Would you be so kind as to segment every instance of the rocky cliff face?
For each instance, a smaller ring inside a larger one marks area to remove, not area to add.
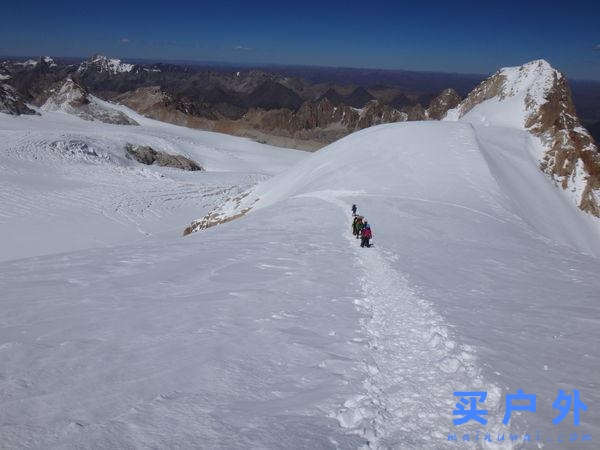
[[[458,106],[447,113],[446,119],[470,121],[474,123],[521,128],[526,130],[539,139],[541,151],[539,156],[540,168],[560,186],[574,196],[580,209],[600,218],[600,153],[591,135],[582,125],[576,113],[568,83],[563,74],[552,68],[545,60],[537,60],[522,66],[502,69],[476,87]]]
[[[560,184],[563,189],[569,189],[578,195],[579,208],[600,218],[600,153],[591,135],[582,125],[577,117],[566,78],[562,76],[555,78],[551,88],[547,92],[545,103],[540,106],[538,110],[531,114],[526,121],[526,126],[531,132],[540,137],[546,149],[540,165],[541,169],[548,174]]]
[[[436,120],[441,120],[449,110],[458,106],[461,102],[461,98],[455,90],[450,88],[445,90],[432,100],[427,110],[427,114],[428,118]]]
[[[38,114],[26,105],[16,90],[7,84],[2,84],[0,78],[0,112],[12,115],[31,114]]]

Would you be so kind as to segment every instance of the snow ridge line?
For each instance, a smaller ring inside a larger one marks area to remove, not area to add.
[[[495,438],[498,433],[509,433],[508,429],[500,427],[500,408],[501,390],[483,379],[473,348],[454,342],[449,327],[431,305],[411,289],[406,279],[393,268],[390,262],[398,256],[384,255],[380,245],[369,249],[360,248],[349,229],[343,233],[355,250],[358,265],[361,269],[362,299],[356,301],[356,306],[365,316],[360,325],[367,338],[368,360],[362,362],[365,377],[363,383],[364,392],[349,399],[333,415],[342,426],[366,438],[369,448],[456,448],[456,444],[447,440],[448,433],[464,434],[482,429],[478,426],[463,425],[459,428],[452,425],[452,411],[457,400],[452,392],[478,390],[487,391],[486,407],[490,410],[488,425],[484,428]],[[341,207],[351,221],[350,205],[339,198],[348,196],[349,192],[322,191],[304,195],[327,201]],[[482,435],[479,442],[461,442],[461,447],[513,448],[509,441],[500,446],[482,442]]]

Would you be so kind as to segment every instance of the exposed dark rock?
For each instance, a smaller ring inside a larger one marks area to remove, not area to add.
[[[450,88],[443,91],[436,97],[431,101],[427,110],[428,116],[430,119],[439,120],[443,118],[449,110],[458,106],[461,101],[461,99],[457,92],[453,89]]]
[[[380,124],[405,121],[409,118],[406,113],[395,109],[390,106],[375,100],[367,104],[359,116],[354,129],[358,130]]]
[[[566,77],[556,72],[551,89],[546,93],[545,103],[527,119],[526,126],[535,134],[539,136],[546,145],[548,149],[544,155],[541,165],[542,170],[551,175],[565,189],[570,188],[575,178],[582,175],[577,173],[579,163],[582,163],[586,178],[585,187],[581,196],[579,205],[581,209],[600,218],[600,153],[592,137],[582,126],[577,116]]]
[[[376,100],[370,102],[360,110],[343,104],[336,106],[325,97],[317,101],[307,101],[295,112],[288,109],[272,110],[251,110],[244,116],[244,120],[251,126],[274,134],[302,139],[313,139],[325,142],[331,142],[357,130],[379,124],[408,120],[408,114]],[[423,119],[425,112],[421,107],[421,114]]]
[[[20,114],[34,115],[39,114],[26,105],[16,90],[7,84],[0,84],[0,112],[12,115],[22,115]]]
[[[132,158],[143,164],[150,165],[156,164],[160,166],[172,167],[175,168],[190,171],[203,171],[204,169],[194,161],[181,155],[173,155],[161,151],[157,151],[148,146],[142,146],[130,144],[126,144],[125,150],[127,158]]]

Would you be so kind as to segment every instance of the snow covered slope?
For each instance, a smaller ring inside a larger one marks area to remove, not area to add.
[[[593,218],[582,213],[542,174],[530,149],[537,139],[524,130],[494,127],[477,127],[461,122],[424,122],[377,126],[354,134],[314,154],[283,174],[265,182],[208,216],[212,220],[245,213],[248,219],[304,201],[314,204],[308,220],[317,235],[334,233],[334,227],[324,224],[320,214],[328,205],[348,210],[355,201],[373,226],[376,248],[357,254],[365,300],[359,303],[371,318],[363,324],[370,337],[377,370],[368,380],[365,397],[351,404],[359,418],[346,425],[361,430],[367,421],[383,442],[400,445],[414,439],[421,444],[425,429],[443,429],[447,423],[440,417],[414,424],[406,415],[407,398],[414,394],[418,407],[430,411],[450,398],[450,386],[461,384],[484,385],[497,395],[520,388],[538,393],[540,400],[551,406],[557,388],[580,389],[591,404],[600,405],[594,379],[600,368],[598,356],[591,351],[598,336],[597,319],[600,315],[597,292],[600,282],[593,269],[600,260],[600,232]],[[516,431],[536,429],[556,438],[551,409],[515,424]],[[435,342],[435,362],[424,360],[418,343]],[[386,411],[363,415],[369,405],[383,400]],[[597,412],[588,415],[586,430],[598,430],[592,425],[599,416]],[[463,352],[444,351],[455,348],[455,342],[464,343]],[[224,223],[201,233],[229,226]],[[444,319],[419,319],[438,315]]]
[[[463,118],[468,122],[525,129],[530,116],[539,110],[542,105],[546,103],[546,97],[552,88],[554,81],[562,79],[563,75],[554,69],[544,60],[530,62],[523,66],[503,68],[494,75],[486,80],[469,94],[468,98],[455,108],[449,111],[446,116],[446,120],[458,120]]]
[[[465,208],[499,216],[514,216],[535,233],[584,252],[600,255],[600,229],[592,218],[579,213],[551,184],[540,171],[530,149],[535,148],[535,138],[525,131],[490,127],[474,127],[468,123],[434,122],[419,122],[378,126],[356,133],[333,144],[300,163],[289,171],[262,184],[240,200],[234,199],[212,214],[225,217],[251,209],[269,205],[292,196],[321,191],[333,191],[363,193],[376,197],[413,198],[441,204],[458,204]]]
[[[490,425],[480,429],[492,432],[541,433],[548,449],[556,447],[557,434],[574,430],[567,422],[553,427],[551,406],[558,389],[578,389],[589,410],[582,415],[579,433],[599,433],[600,401],[596,385],[600,360],[597,353],[600,281],[597,276],[599,238],[590,217],[581,214],[538,169],[534,157],[522,150],[532,137],[526,132],[452,122],[416,122],[381,126],[361,131],[301,160],[290,169],[262,183],[222,208],[230,213],[252,207],[243,217],[182,238],[167,234],[157,239],[0,263],[1,317],[0,326],[0,438],[8,447],[75,448],[85,447],[356,448],[367,443],[376,448],[457,448],[446,440],[447,432],[480,430],[470,425],[458,429],[451,424],[456,390],[487,390]],[[133,139],[131,133],[153,145],[171,145],[210,169],[266,166],[262,145],[169,126],[149,125],[111,128],[110,143]],[[11,160],[11,170],[30,171],[44,143],[30,127],[8,131],[3,121],[4,135],[27,143]],[[500,424],[504,412],[503,395],[519,389],[538,394],[538,413],[514,415],[509,428]],[[350,204],[355,203],[373,225],[375,248],[361,249],[350,233]],[[124,189],[132,199],[143,198],[130,184],[120,185],[116,175],[93,191]],[[93,135],[90,123],[74,119],[69,132],[99,140],[105,129]],[[54,178],[26,178],[29,189],[47,193]],[[60,193],[82,191],[60,177]],[[23,232],[14,228],[12,239],[3,234],[3,246]]]
[[[534,151],[537,137],[518,127],[476,126],[468,122],[414,122],[378,126],[355,133],[311,155],[267,147],[244,140],[161,124],[133,115],[140,127],[106,125],[59,113],[45,113],[40,117],[1,117],[1,245],[13,254],[0,265],[0,442],[10,448],[360,448],[457,448],[446,439],[452,432],[539,433],[546,448],[560,447],[556,439],[573,431],[597,435],[600,430],[599,357],[598,352],[600,235],[593,217],[583,214],[539,169]],[[125,143],[133,142],[196,159],[208,172],[183,172],[136,165],[122,154]],[[453,427],[454,391],[487,390],[488,426]],[[557,427],[552,424],[557,389],[578,389],[589,410],[581,414],[581,426],[574,430],[571,416]],[[520,390],[537,394],[538,412],[514,414],[508,427],[501,424],[505,394]],[[375,247],[362,250],[350,233],[350,205],[356,202],[373,227]],[[205,217],[196,228],[228,221],[182,238],[179,233],[192,212]],[[156,238],[133,239],[134,227]]]
[[[33,117],[0,115],[0,231],[2,242],[1,260],[101,246],[160,236],[164,233],[179,236],[183,226],[200,213],[215,207],[228,197],[236,194],[299,160],[305,153],[257,144],[248,140],[172,126],[144,118],[126,108],[97,100],[108,109],[134,119],[141,126],[127,127],[87,121],[63,112],[42,111],[42,115]],[[142,165],[126,158],[125,145],[147,145],[157,150],[183,155],[199,163],[207,172],[200,174],[173,169]]]

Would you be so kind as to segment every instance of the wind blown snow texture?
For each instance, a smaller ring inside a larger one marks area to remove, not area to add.
[[[210,210],[225,200],[299,160],[305,153],[257,144],[245,139],[205,132],[199,132],[147,119],[126,108],[95,99],[103,108],[121,111],[142,125],[138,127],[112,125],[86,121],[62,112],[43,112],[43,117],[15,118],[0,114],[0,172],[0,233],[4,236],[0,256],[2,260],[123,243],[153,236],[180,235],[183,228],[200,212]],[[155,149],[190,157],[208,170],[204,174],[193,174],[175,169],[144,166],[126,158],[126,143],[151,146]]]
[[[600,243],[596,228],[539,171],[533,156],[520,150],[530,139],[525,131],[488,127],[482,130],[467,123],[410,123],[380,126],[358,132],[312,155],[285,153],[243,140],[146,122],[135,129],[89,123],[56,114],[2,121],[3,141],[9,142],[2,157],[3,209],[18,215],[21,202],[43,223],[62,223],[61,215],[82,216],[77,236],[96,231],[98,217],[88,204],[110,205],[118,192],[127,193],[133,205],[146,205],[145,176],[159,193],[166,179],[173,190],[207,181],[167,170],[131,168],[112,150],[134,137],[146,144],[181,152],[214,172],[211,181],[241,189],[298,161],[292,168],[254,187],[243,201],[254,208],[243,218],[181,238],[162,231],[171,226],[169,209],[149,208],[161,216],[151,221],[138,212],[123,227],[156,230],[162,239],[144,239],[129,243],[107,230],[112,245],[82,245],[79,251],[62,253],[58,244],[37,256],[0,262],[0,362],[0,440],[9,447],[59,448],[188,447],[227,448],[355,448],[368,443],[373,447],[445,448],[450,430],[455,389],[484,389],[489,393],[490,431],[502,431],[503,394],[520,389],[538,394],[538,413],[513,415],[510,431],[553,434],[573,427],[553,427],[551,404],[558,389],[579,389],[588,407],[578,432],[599,433],[600,397],[597,391],[600,283],[596,273]],[[350,233],[350,204],[355,203],[373,226],[375,248],[360,249]],[[22,238],[25,221],[3,218],[2,248]],[[87,145],[49,145],[66,132],[52,131],[58,124]],[[210,207],[193,197],[181,210],[197,209],[197,218]],[[101,164],[88,162],[90,149],[109,158]],[[12,200],[7,190],[23,189],[22,201]],[[62,205],[58,218],[46,218]]]

